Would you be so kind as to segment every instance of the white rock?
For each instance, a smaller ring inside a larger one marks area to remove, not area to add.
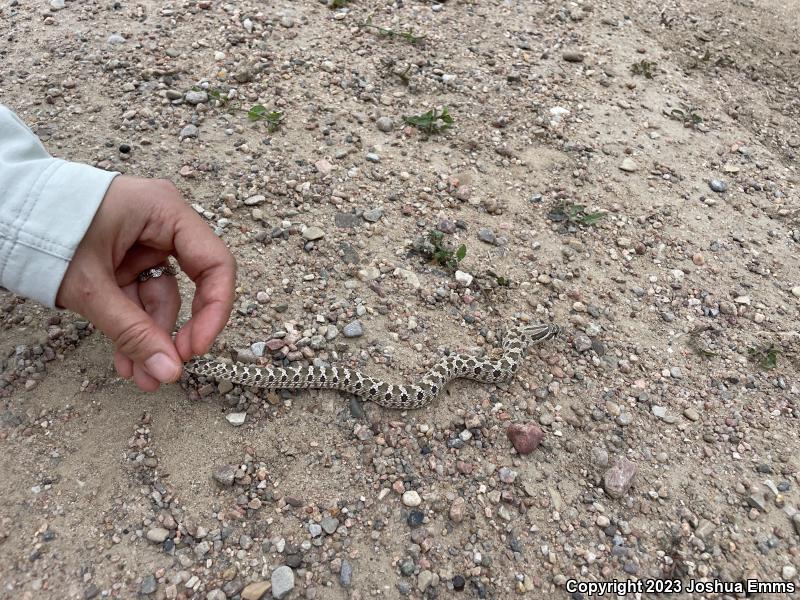
[[[558,106],[557,106],[550,109],[550,114],[554,122],[560,122],[563,116],[571,114],[568,109]]]
[[[235,413],[228,413],[226,416],[226,420],[232,425],[237,427],[243,425],[246,419],[246,413],[242,412]]]
[[[420,495],[414,490],[410,490],[403,493],[402,500],[403,504],[408,507],[416,507],[420,505],[422,501]]]
[[[470,273],[457,270],[455,273],[455,277],[456,281],[465,287],[467,287],[473,282],[473,277]]]

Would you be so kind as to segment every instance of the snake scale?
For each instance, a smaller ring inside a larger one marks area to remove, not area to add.
[[[393,385],[348,368],[332,366],[319,367],[313,366],[283,368],[268,366],[255,366],[204,359],[194,359],[185,364],[185,370],[196,375],[262,389],[335,389],[349,392],[386,408],[398,410],[418,409],[426,405],[439,396],[445,386],[453,379],[462,378],[488,383],[505,382],[514,377],[529,346],[558,336],[562,329],[555,324],[518,325],[507,330],[503,336],[501,356],[495,360],[459,354],[444,357],[421,377],[417,383],[410,385]]]

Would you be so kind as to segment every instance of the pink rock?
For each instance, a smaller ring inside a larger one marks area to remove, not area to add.
[[[285,341],[282,339],[272,339],[266,342],[267,348],[273,352],[282,348],[285,346]]]
[[[520,455],[526,455],[531,453],[538,447],[545,435],[541,428],[536,424],[532,422],[525,424],[514,423],[507,430],[507,435],[512,444]]]
[[[606,471],[604,478],[604,490],[613,498],[618,498],[624,495],[630,487],[636,472],[636,464],[621,456],[611,468]]]

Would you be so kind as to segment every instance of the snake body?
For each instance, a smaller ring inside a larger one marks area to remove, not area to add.
[[[488,383],[509,381],[514,377],[528,348],[533,344],[556,337],[560,334],[562,328],[553,324],[539,324],[512,327],[503,335],[501,356],[495,360],[460,354],[446,356],[424,374],[417,383],[410,385],[394,385],[345,367],[328,366],[322,367],[312,366],[287,368],[267,366],[256,366],[205,359],[194,359],[185,364],[185,370],[196,375],[262,389],[335,389],[349,392],[386,408],[400,410],[417,409],[426,405],[439,396],[445,386],[453,379],[462,378]]]

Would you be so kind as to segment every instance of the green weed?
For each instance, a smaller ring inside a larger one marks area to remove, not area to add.
[[[418,44],[424,41],[425,36],[418,36],[410,31],[397,31],[372,24],[372,17],[370,16],[365,22],[359,25],[360,27],[373,30],[379,35],[386,37],[399,37],[407,41],[412,44]]]
[[[466,246],[462,244],[455,250],[444,242],[444,234],[436,230],[430,230],[426,238],[419,239],[415,245],[415,249],[421,254],[427,258],[452,271],[456,270],[462,260],[466,257],[467,251]]]
[[[703,118],[696,112],[696,109],[688,105],[681,103],[681,109],[675,108],[669,112],[669,116],[674,120],[682,122],[685,127],[695,129],[703,122]]]
[[[573,225],[591,226],[595,225],[608,215],[602,212],[586,212],[586,207],[581,204],[560,204],[551,211],[549,217],[552,221],[559,222],[566,222]]]
[[[408,124],[413,126],[428,134],[437,133],[443,131],[452,127],[454,120],[447,107],[439,109],[433,109],[423,114],[415,116],[404,116],[404,121]]]
[[[208,96],[212,99],[216,101],[219,107],[231,113],[238,112],[245,112],[249,120],[254,122],[261,121],[265,121],[268,125],[269,131],[273,132],[278,128],[284,117],[284,113],[274,110],[270,111],[261,104],[254,105],[247,109],[242,108],[240,100],[232,101],[225,95],[221,91],[212,89],[207,91]]]

